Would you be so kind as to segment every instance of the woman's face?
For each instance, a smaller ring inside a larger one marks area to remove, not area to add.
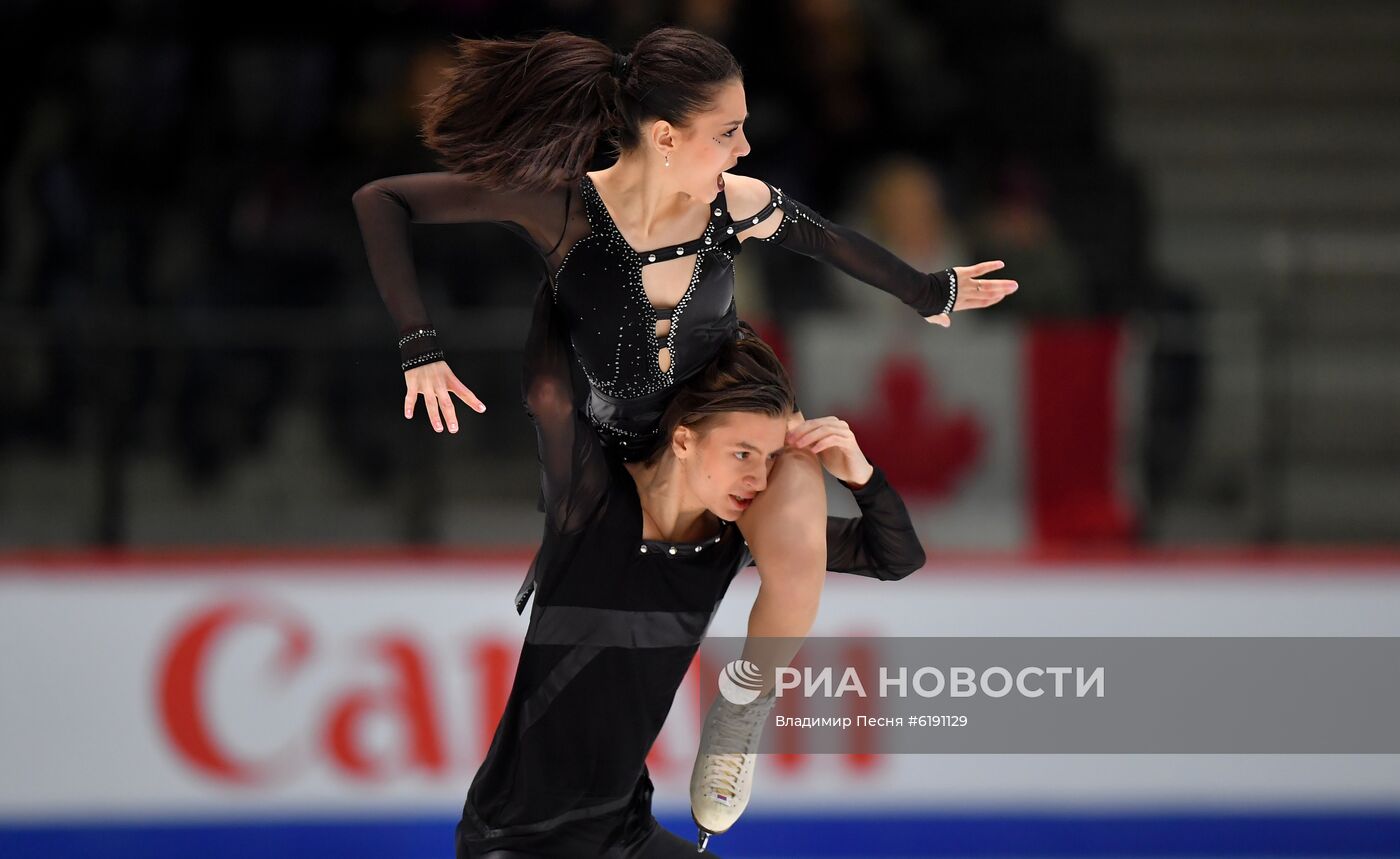
[[[699,428],[679,428],[672,449],[680,460],[689,494],[713,514],[725,520],[735,521],[751,504],[755,496],[766,487],[769,470],[786,443],[787,417],[746,412],[730,412],[718,416]]]
[[[684,192],[693,197],[707,201],[715,199],[720,189],[720,174],[733,168],[739,159],[751,152],[742,127],[747,111],[742,81],[736,79],[720,86],[713,105],[708,111],[695,115],[685,127],[673,127],[675,147],[668,170]]]

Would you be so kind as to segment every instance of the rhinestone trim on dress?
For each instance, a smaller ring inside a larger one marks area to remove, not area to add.
[[[676,353],[676,340],[682,318],[703,273],[704,251],[713,251],[713,234],[720,224],[724,209],[716,208],[717,215],[711,218],[702,236],[692,242],[674,247],[675,257],[684,256],[689,251],[696,253],[695,265],[685,291],[670,313],[670,327],[665,338],[665,346],[659,346],[649,355],[623,355],[621,330],[611,368],[612,379],[605,381],[584,363],[580,363],[590,384],[608,396],[630,398],[646,396],[674,385],[676,367],[680,362]],[[585,211],[594,235],[601,237],[607,246],[633,262],[626,273],[626,289],[631,299],[627,323],[646,327],[648,335],[641,342],[657,343],[655,331],[657,310],[646,293],[641,274],[642,266],[658,260],[658,251],[638,252],[627,243],[607,209],[590,177],[585,174],[581,183],[581,195],[585,201]],[[644,379],[627,378],[628,384],[617,384],[617,380],[624,377],[619,368],[625,365],[632,369],[645,366]],[[662,348],[668,350],[669,362],[665,370],[660,369],[659,358]]]

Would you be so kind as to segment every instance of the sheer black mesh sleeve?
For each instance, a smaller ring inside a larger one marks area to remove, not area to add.
[[[611,486],[611,471],[601,441],[575,404],[574,367],[564,319],[553,300],[548,279],[541,281],[535,298],[531,325],[525,347],[522,393],[526,410],[535,426],[545,524],[544,537],[514,601],[517,613],[522,613],[533,591],[570,566],[586,527],[604,514]]]
[[[758,239],[825,262],[853,277],[893,295],[925,317],[951,311],[950,297],[955,294],[949,286],[948,272],[928,273],[918,271],[878,244],[855,230],[830,221],[784,192],[769,185],[771,200],[760,215],[775,208],[782,212],[782,218],[774,234]]]
[[[535,426],[547,525],[562,534],[577,531],[598,514],[609,487],[610,470],[600,438],[576,406],[570,342],[562,313],[552,299],[548,282],[542,281],[536,295],[530,331],[525,346],[522,392],[526,410]]]
[[[417,332],[434,330],[422,300],[413,260],[409,224],[496,222],[527,239],[547,263],[566,239],[571,191],[566,186],[550,192],[504,192],[487,190],[459,175],[447,171],[392,176],[370,181],[357,190],[352,198],[372,276],[400,336],[401,359],[407,362],[438,351],[436,337]]]
[[[828,570],[861,575],[884,580],[901,579],[924,566],[926,557],[902,499],[888,482],[883,472],[876,466],[871,478],[864,487],[851,490],[863,515],[854,518],[828,517],[827,538]]]

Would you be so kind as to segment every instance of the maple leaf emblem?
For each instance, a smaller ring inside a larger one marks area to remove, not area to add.
[[[877,463],[908,498],[947,499],[982,458],[986,433],[980,421],[971,411],[950,412],[943,407],[937,395],[937,382],[918,358],[891,356],[880,365],[870,401],[860,408],[837,411],[852,428],[861,447],[871,461]]]

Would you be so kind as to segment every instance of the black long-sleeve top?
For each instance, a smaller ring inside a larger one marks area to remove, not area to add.
[[[644,456],[653,443],[656,424],[674,386],[707,364],[723,341],[736,335],[738,320],[734,303],[733,261],[746,230],[764,231],[773,217],[780,219],[773,233],[759,240],[819,259],[896,296],[925,317],[946,311],[954,292],[951,272],[921,273],[858,232],[831,222],[770,184],[770,201],[757,213],[732,213],[720,188],[704,230],[694,240],[678,245],[639,251],[628,245],[588,175],[550,192],[489,191],[456,174],[440,172],[393,176],[369,182],[354,194],[354,202],[373,278],[402,337],[401,356],[409,366],[439,356],[436,338],[417,333],[433,329],[418,289],[409,239],[409,223],[498,222],[529,242],[544,263],[551,295],[565,317],[569,340],[589,385],[585,413],[608,445],[617,447],[629,461]],[[685,266],[690,280],[674,306],[654,307],[643,286],[643,267]]]
[[[738,527],[721,521],[712,535],[694,544],[644,540],[641,503],[636,484],[617,452],[604,446],[574,402],[563,316],[541,289],[527,346],[526,397],[539,434],[546,511],[544,537],[535,560],[537,591],[510,696],[487,755],[469,790],[460,832],[479,849],[511,849],[548,856],[558,827],[596,827],[599,821],[617,819],[621,836],[650,817],[650,781],[643,762],[665,721],[676,692],[733,577],[752,560]],[[877,468],[869,483],[853,492],[863,515],[853,518],[830,517],[827,530],[828,569],[888,580],[899,579],[920,568],[926,559],[901,499]]]

